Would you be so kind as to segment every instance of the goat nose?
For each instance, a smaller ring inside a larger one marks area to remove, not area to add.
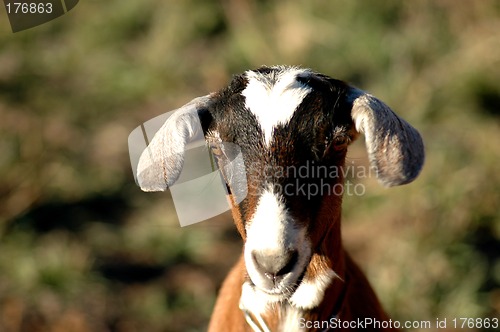
[[[270,280],[273,284],[273,285],[281,279],[287,274],[291,272],[298,260],[298,250],[288,250],[278,254],[270,254],[265,252],[255,251],[252,252],[252,257],[255,266],[259,273],[260,273]]]

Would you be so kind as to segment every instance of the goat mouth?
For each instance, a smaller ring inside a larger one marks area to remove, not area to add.
[[[264,289],[260,288],[252,283],[251,286],[256,294],[260,293],[265,302],[269,304],[272,303],[279,303],[289,301],[292,296],[296,290],[298,286],[291,286],[287,287],[283,290],[274,289],[272,290]]]
[[[296,281],[287,285],[281,285],[270,289],[261,287],[257,285],[249,278],[248,282],[253,288],[261,292],[265,295],[271,299],[271,302],[276,302],[285,300],[290,298],[294,294],[297,289],[302,283],[307,269],[305,268],[296,280]]]

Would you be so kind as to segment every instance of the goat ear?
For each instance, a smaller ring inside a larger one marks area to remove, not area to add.
[[[378,180],[385,186],[393,186],[405,184],[413,181],[421,171],[424,161],[424,147],[422,139],[418,131],[404,120],[396,115],[388,106],[378,99],[356,88],[352,88],[348,97],[352,105],[351,115],[357,131],[364,134],[371,167],[376,169]]]
[[[197,98],[173,112],[173,113],[156,133],[150,143],[142,153],[139,160],[137,168],[137,181],[142,190],[147,191],[163,191],[175,183],[179,176],[183,167],[186,144],[196,137],[203,133],[198,111],[208,107],[211,99],[210,95]]]

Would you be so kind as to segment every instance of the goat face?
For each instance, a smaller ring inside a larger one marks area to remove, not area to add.
[[[381,101],[345,83],[308,70],[288,67],[264,67],[235,77],[229,86],[216,93],[200,98],[185,106],[169,119],[151,142],[148,153],[144,153],[139,163],[138,172],[139,183],[144,190],[163,190],[175,182],[183,163],[183,148],[197,126],[201,129],[218,162],[229,189],[229,196],[236,225],[245,242],[244,257],[248,277],[243,287],[242,300],[248,307],[250,302],[271,303],[286,300],[299,308],[311,308],[317,305],[327,284],[335,274],[330,266],[313,255],[322,251],[322,240],[335,222],[339,222],[343,179],[340,169],[344,164],[347,146],[360,133],[364,133],[370,161],[380,181],[387,186],[398,185],[410,182],[418,175],[424,160],[423,146],[420,136],[416,130],[396,115]],[[243,156],[243,163],[235,167],[228,167],[234,145]],[[242,190],[237,186],[244,182],[246,197],[236,197]],[[264,308],[252,308],[259,312]]]

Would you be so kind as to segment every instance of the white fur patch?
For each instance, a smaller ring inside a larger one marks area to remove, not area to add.
[[[319,305],[322,301],[326,290],[330,285],[334,278],[339,276],[332,270],[330,269],[325,272],[316,276],[313,281],[303,281],[297,289],[290,299],[290,303],[294,306],[298,308],[305,309],[311,309]]]
[[[266,322],[261,317],[271,308],[269,307],[275,305],[269,302],[269,296],[262,293],[255,289],[255,286],[251,285],[247,282],[245,282],[242,287],[242,293],[239,305],[240,309],[253,315],[260,326],[267,328]],[[277,331],[286,332],[299,332],[306,331],[300,327],[300,321],[302,317],[301,310],[294,307],[280,304],[275,304],[279,311],[280,323]],[[256,331],[260,331],[257,327]],[[280,301],[278,300],[273,302],[278,302]]]
[[[288,332],[302,332],[307,330],[301,328],[300,325],[301,320],[303,317],[300,310],[297,309],[293,307],[288,307],[284,310],[284,320],[283,318],[281,325],[280,323],[279,331]]]
[[[247,310],[255,314],[261,315],[265,313],[268,308],[269,300],[267,295],[263,293],[256,290],[254,286],[247,282],[242,285],[242,292],[239,305],[241,310]]]
[[[249,81],[246,88],[242,93],[246,98],[246,106],[256,117],[259,122],[264,134],[266,145],[270,143],[274,127],[280,124],[286,124],[291,118],[295,111],[302,101],[312,89],[309,87],[297,81],[297,75],[309,73],[303,69],[289,69],[277,73],[276,80],[271,80],[263,74],[252,71],[248,71],[246,75]]]

